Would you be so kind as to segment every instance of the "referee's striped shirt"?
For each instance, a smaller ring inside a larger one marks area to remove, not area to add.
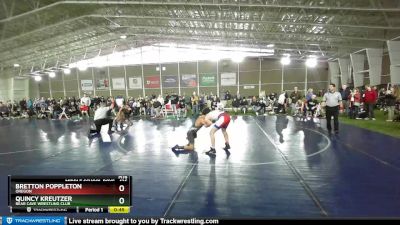
[[[331,107],[336,107],[340,105],[338,104],[342,101],[342,97],[340,93],[336,91],[337,92],[326,92],[323,97],[323,101],[327,102],[326,103],[326,106]]]

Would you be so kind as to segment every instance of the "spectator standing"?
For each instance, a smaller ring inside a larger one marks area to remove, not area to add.
[[[192,108],[192,112],[194,116],[197,116],[199,112],[199,98],[197,94],[195,93],[197,92],[193,92],[193,94],[191,98]]]
[[[345,83],[344,85],[343,83],[341,91],[340,92],[342,98],[343,110],[344,108],[343,113],[350,115],[349,112],[349,104],[348,99],[350,95],[350,90]]]
[[[393,87],[390,88],[390,89],[386,91],[385,100],[386,100],[386,104],[388,111],[388,119],[385,121],[389,122],[392,122],[394,117],[394,113],[396,101],[396,96],[394,94],[395,91]]]
[[[351,92],[348,98],[350,105],[350,118],[352,119],[356,119],[358,116],[359,109],[361,105],[361,95],[358,88],[357,88],[352,92]]]
[[[364,93],[364,98],[365,108],[367,112],[368,117],[365,118],[365,120],[370,120],[368,119],[376,120],[374,114],[374,106],[376,102],[377,98],[377,95],[375,91],[368,85],[365,86],[366,89]]]

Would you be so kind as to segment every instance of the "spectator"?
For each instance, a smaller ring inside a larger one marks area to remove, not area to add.
[[[291,114],[294,115],[295,115],[296,111],[296,104],[299,99],[301,99],[301,95],[298,91],[298,87],[294,87],[294,91],[290,94],[291,106]]]
[[[223,100],[231,100],[232,98],[231,94],[230,94],[229,90],[227,90],[225,95],[225,99]]]
[[[177,107],[179,100],[179,96],[175,93],[173,94],[172,94],[170,98],[171,102],[171,106],[174,113],[175,115],[177,112]]]
[[[180,96],[182,97],[179,97],[178,108],[178,117],[181,117],[182,115],[182,111],[184,114],[185,119],[187,116],[187,108],[184,96]]]
[[[262,97],[258,99],[259,105],[259,110],[257,110],[263,114],[267,113],[266,112],[267,103],[265,97]]]
[[[311,88],[309,89],[308,90],[306,96],[306,101],[308,101],[312,99],[313,91],[313,89]]]
[[[312,112],[311,113],[311,117],[315,117],[316,115],[316,111],[318,107],[319,102],[318,101],[316,98],[316,95],[314,94],[311,99],[307,101],[307,105],[308,111]]]
[[[243,111],[244,114],[246,114],[248,103],[245,97],[242,97],[242,98],[240,102],[240,111]]]
[[[192,107],[193,113],[192,111],[193,115],[193,116],[197,116],[199,112],[199,98],[196,94],[196,92],[193,92],[193,94],[191,98]]]
[[[218,102],[219,104],[220,102],[220,101],[218,97],[216,96],[214,96],[211,102],[211,109],[213,110],[217,109]]]
[[[388,110],[388,119],[385,121],[392,122],[394,118],[394,113],[396,101],[396,96],[394,95],[395,90],[392,86],[390,89],[386,91],[385,99],[387,108]]]
[[[152,108],[152,112],[151,115],[153,118],[157,118],[161,117],[161,113],[162,105],[160,101],[158,100],[153,100]]]
[[[340,92],[342,99],[343,106],[344,110],[343,113],[346,114],[346,112],[349,116],[349,107],[348,98],[350,95],[350,90],[347,86],[346,84],[343,84],[341,89]]]
[[[232,102],[232,106],[233,110],[235,113],[235,115],[240,107],[240,99],[239,99],[235,97],[234,97]]]
[[[358,117],[359,110],[361,105],[361,95],[358,88],[355,88],[353,92],[351,92],[349,97],[348,97],[350,108],[350,118],[353,119],[357,119]]]
[[[365,85],[366,90],[365,90],[364,94],[363,98],[364,97],[365,108],[367,112],[368,117],[365,118],[365,120],[370,120],[368,119],[376,120],[374,114],[374,106],[376,102],[377,98],[377,94],[376,93],[369,85]]]
[[[90,97],[85,94],[84,95],[81,99],[80,102],[81,107],[82,106],[87,106],[88,109],[90,107],[92,103]],[[90,110],[87,110],[87,115],[90,116]]]
[[[0,102],[0,116],[3,120],[5,118],[9,119],[10,113],[9,108],[2,102]]]
[[[256,96],[253,96],[250,104],[252,108],[253,112],[255,112],[257,116],[259,115],[260,105],[259,107],[259,102],[257,100]]]
[[[19,102],[21,111],[25,111],[27,108],[27,104],[26,99],[23,99]]]

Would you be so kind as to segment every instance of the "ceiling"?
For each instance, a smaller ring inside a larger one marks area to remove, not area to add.
[[[271,48],[270,44],[274,44],[275,56],[279,57],[286,53],[298,58],[304,58],[311,54],[325,60],[346,57],[351,53],[364,48],[386,48],[386,41],[400,36],[400,0],[243,0],[161,0],[157,1],[129,0],[120,1],[116,0],[68,1],[42,0],[0,0],[0,62],[1,72],[14,71],[13,64],[20,64],[19,73],[28,73],[35,70],[68,64],[74,61],[138,47],[168,42],[169,43],[244,47],[262,49]],[[121,39],[120,35],[126,35],[127,39]]]

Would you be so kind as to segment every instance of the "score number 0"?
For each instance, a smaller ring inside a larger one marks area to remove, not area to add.
[[[118,178],[120,182],[124,182],[128,181],[128,176],[118,176]],[[119,202],[122,206],[125,203],[125,199],[122,197],[120,199],[119,197]],[[120,185],[119,187],[119,191],[122,192],[124,192],[125,188],[125,186],[124,185]]]
[[[124,192],[125,190],[125,186],[124,185],[120,185],[118,189],[120,192]],[[125,199],[122,197],[120,199],[119,197],[119,202],[122,206],[125,202]]]

